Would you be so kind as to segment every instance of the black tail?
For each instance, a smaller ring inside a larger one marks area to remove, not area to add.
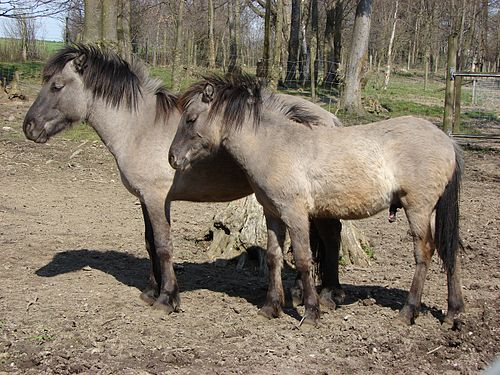
[[[455,144],[456,165],[455,170],[442,195],[439,199],[436,206],[435,231],[434,241],[439,255],[443,262],[443,266],[448,273],[453,273],[455,269],[456,259],[459,247],[463,247],[459,235],[459,201],[461,177],[463,165],[462,151]]]

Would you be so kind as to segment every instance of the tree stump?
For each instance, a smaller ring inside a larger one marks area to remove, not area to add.
[[[27,99],[26,95],[24,95],[19,87],[20,79],[19,72],[15,71],[13,79],[9,84],[5,83],[3,85],[3,90],[7,95],[9,100],[11,100],[17,98],[21,100],[27,100]]]
[[[267,232],[262,207],[257,201],[254,195],[229,203],[226,208],[219,212],[214,217],[210,230],[212,241],[206,252],[213,260],[220,259],[233,259],[238,258],[238,268],[243,268],[249,256],[257,256],[261,273],[266,274],[265,252],[267,237]],[[362,232],[349,221],[342,221],[341,244],[341,264],[365,266],[369,265],[369,258],[362,247],[369,245]],[[293,261],[289,251],[290,243],[287,233],[287,239],[285,243],[285,262],[293,267]]]

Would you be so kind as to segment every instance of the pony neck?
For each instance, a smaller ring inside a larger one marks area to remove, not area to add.
[[[87,121],[97,133],[103,142],[117,160],[126,154],[132,143],[136,141],[141,134],[155,129],[159,130],[166,127],[158,126],[155,127],[156,105],[156,98],[154,94],[144,93],[142,98],[139,99],[136,110],[130,110],[124,106],[116,107],[111,106],[101,99],[94,99],[89,107],[90,109]]]

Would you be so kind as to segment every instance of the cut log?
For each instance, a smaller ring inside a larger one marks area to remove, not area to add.
[[[207,250],[209,257],[213,259],[233,259],[238,257],[238,268],[242,268],[248,257],[257,255],[259,262],[259,268],[262,273],[266,273],[265,264],[265,252],[267,237],[265,221],[262,207],[257,201],[254,195],[231,202],[221,211],[215,215],[209,232],[211,233],[212,241]],[[368,243],[363,233],[350,221],[342,221],[341,244],[341,264],[365,266],[369,265],[369,258],[363,249]],[[290,242],[287,234],[287,239],[285,243],[285,261],[291,266],[293,262],[289,252]]]

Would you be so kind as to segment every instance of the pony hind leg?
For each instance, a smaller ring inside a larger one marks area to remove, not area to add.
[[[156,251],[154,240],[154,235],[153,230],[146,205],[141,201],[141,207],[143,215],[145,228],[145,244],[150,260],[150,271],[148,284],[139,297],[144,301],[151,306],[156,300],[159,294],[159,287],[161,284],[161,273],[159,261]]]
[[[319,236],[321,240],[313,251],[315,255],[317,268],[321,282],[319,298],[320,298],[320,304],[331,309],[335,309],[336,305],[344,302],[346,295],[339,282],[339,255],[341,243],[341,234],[342,224],[339,219],[325,219],[314,218],[313,223],[317,230]],[[311,230],[311,236],[313,236],[313,230]]]
[[[294,212],[290,215],[283,219],[288,228],[293,249],[294,258],[297,270],[300,274],[303,287],[303,293],[305,309],[305,314],[302,322],[315,325],[319,322],[320,315],[319,300],[317,292],[314,284],[312,266],[312,255],[309,243],[309,223],[307,213],[300,215]]]
[[[282,311],[282,307],[284,303],[284,293],[281,274],[283,263],[283,256],[282,252],[284,247],[285,233],[286,229],[283,222],[279,219],[266,215],[267,235],[267,250],[266,255],[269,272],[268,273],[269,282],[266,301],[263,307],[259,310],[259,314],[269,319],[279,317]]]
[[[453,324],[455,319],[458,314],[464,312],[465,310],[464,306],[465,304],[463,299],[460,278],[460,268],[461,270],[460,260],[458,256],[456,256],[454,267],[447,269],[447,277],[448,299],[448,306],[447,313],[444,320],[444,323],[449,324]]]
[[[416,266],[415,272],[406,302],[399,314],[400,320],[409,325],[413,323],[419,312],[424,284],[431,259],[435,249],[431,234],[430,215],[417,214],[406,211],[413,238],[414,250],[414,254]]]

